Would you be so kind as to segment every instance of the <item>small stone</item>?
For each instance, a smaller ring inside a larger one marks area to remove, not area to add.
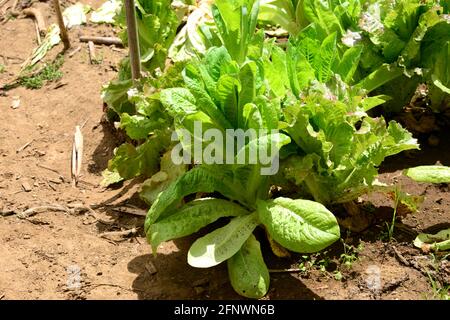
[[[146,265],[145,263],[145,267],[149,274],[152,275],[158,272],[157,271],[157,270],[153,263],[150,260]]]
[[[31,237],[31,236],[27,234],[23,236],[23,239],[30,239]]]
[[[21,101],[20,102],[20,97],[18,96],[14,96],[12,97],[13,99],[11,103],[11,107],[12,109],[16,109],[19,108]]]
[[[195,293],[199,295],[205,292],[206,291],[205,288],[201,287],[194,287],[194,291],[197,292]]]
[[[22,183],[22,187],[25,192],[28,192],[32,191],[32,188],[29,183],[25,181],[25,182]]]

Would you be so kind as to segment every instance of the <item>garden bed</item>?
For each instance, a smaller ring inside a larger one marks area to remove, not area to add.
[[[18,87],[10,90],[0,97],[1,122],[0,127],[0,209],[3,215],[0,220],[0,299],[242,299],[231,287],[225,263],[210,269],[197,269],[188,265],[185,254],[195,239],[214,229],[206,227],[196,235],[164,243],[159,247],[157,257],[153,256],[143,229],[144,217],[139,214],[149,208],[135,196],[140,184],[128,181],[108,189],[100,187],[101,174],[122,139],[105,119],[99,92],[101,87],[115,76],[117,63],[126,55],[126,50],[102,46],[97,47],[97,55],[102,57],[100,64],[89,64],[88,47],[78,42],[79,28],[70,31],[73,47],[82,46],[81,50],[70,58],[66,57],[61,69],[64,77],[37,90]],[[450,280],[450,265],[442,253],[425,253],[413,246],[414,237],[421,232],[434,233],[450,226],[450,194],[448,186],[415,182],[401,175],[403,168],[421,165],[450,165],[450,142],[449,127],[434,133],[439,139],[439,144],[430,146],[426,136],[421,143],[421,149],[387,158],[381,168],[380,181],[400,185],[410,194],[424,196],[424,201],[417,213],[398,218],[391,240],[387,235],[387,230],[392,221],[392,200],[385,195],[376,194],[363,197],[371,202],[369,227],[358,233],[341,230],[342,239],[318,254],[292,254],[290,258],[278,258],[273,255],[261,229],[256,230],[271,277],[270,289],[264,299],[440,299],[446,293],[438,288],[442,285],[448,285]],[[6,71],[0,74],[0,82],[5,83],[12,79],[35,46],[34,40],[29,35],[35,33],[31,19],[17,19],[0,26],[0,55],[9,57]],[[84,165],[77,189],[70,184],[70,160],[74,126],[84,124]],[[20,212],[43,205],[61,205],[68,210],[55,211],[45,210],[26,219],[20,219]],[[86,35],[115,36],[111,27],[87,24],[81,31]],[[69,210],[77,205],[86,205],[103,204],[95,213]],[[142,209],[133,214],[115,211],[124,203],[132,203]],[[54,19],[49,4],[44,2],[38,5],[50,21]],[[20,97],[20,106],[15,109],[10,107],[13,97]],[[81,285],[75,288],[67,284],[73,280],[74,272]],[[379,273],[379,286],[374,287],[373,273]],[[113,232],[131,230],[130,235],[124,237]],[[84,1],[93,6],[99,6],[103,1]],[[214,225],[223,225],[221,220]]]

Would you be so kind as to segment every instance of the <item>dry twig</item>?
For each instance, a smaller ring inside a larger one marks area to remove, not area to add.
[[[94,44],[113,45],[123,46],[121,39],[120,41],[120,38],[114,37],[108,37],[88,36],[80,36],[80,38],[79,38],[81,42],[93,42]]]
[[[292,269],[269,269],[269,273],[298,273],[303,271],[300,269],[294,268],[290,268]]]
[[[69,209],[63,206],[59,205],[45,205],[43,206],[39,206],[31,208],[28,209],[21,213],[17,213],[18,218],[25,219],[29,217],[39,213],[41,211],[62,211],[67,213],[71,213]]]
[[[115,206],[111,206],[111,210],[122,213],[125,213],[133,215],[145,217],[147,215],[147,211],[136,207],[135,206],[131,206],[127,205],[129,206],[121,206],[117,207]]]
[[[35,21],[36,21],[40,37],[41,36],[45,36],[47,28],[46,25],[42,12],[39,9],[35,8],[28,8],[23,10],[23,14],[28,17],[29,16],[34,17]]]
[[[131,228],[133,229],[130,229],[122,231],[117,231],[105,232],[98,235],[103,238],[108,238],[108,236],[117,236],[126,237],[128,236],[137,234],[137,229],[135,228]]]
[[[97,62],[97,60],[95,52],[95,47],[93,42],[91,41],[88,42],[88,47],[90,62],[92,64],[96,64]]]
[[[39,163],[36,163],[36,167],[37,166],[41,168],[49,170],[55,173],[56,173],[61,176],[61,174],[57,170],[44,165]]]
[[[394,253],[397,260],[406,266],[410,266],[410,264],[402,254],[398,251],[396,247],[392,245],[391,247]]]
[[[79,176],[80,176],[82,164],[83,146],[83,136],[81,132],[80,126],[76,126],[75,131],[72,151],[71,166],[71,171],[72,183],[74,187],[75,187],[78,181]]]
[[[136,289],[135,288],[131,289],[118,285],[114,284],[103,283],[99,283],[97,284],[85,284],[86,287],[94,287],[92,288],[103,286],[107,286],[119,288],[123,290],[130,291],[139,291],[144,292],[144,290]]]
[[[28,142],[16,150],[16,153],[20,153],[22,151],[30,145],[31,145],[31,144],[34,140],[33,138],[32,140]]]
[[[69,58],[70,58],[75,55],[75,54],[81,50],[81,46],[79,46],[73,50],[68,54]]]
[[[404,276],[385,285],[383,287],[381,291],[384,293],[390,292],[393,291],[403,284],[405,282],[409,280],[410,278],[408,274],[406,273]]]

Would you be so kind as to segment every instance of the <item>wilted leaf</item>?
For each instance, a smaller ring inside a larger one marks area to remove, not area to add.
[[[450,250],[450,229],[446,229],[439,232],[433,235],[431,234],[420,233],[414,241],[414,245],[419,248],[423,250],[424,252],[428,252],[432,250],[437,251]]]
[[[42,59],[52,47],[58,44],[61,40],[59,34],[60,30],[57,24],[51,24],[48,29],[45,37],[40,46],[35,49],[34,50],[30,58],[27,59],[22,65],[22,72],[26,68],[34,65]]]
[[[110,24],[114,23],[114,20],[122,5],[122,1],[118,0],[109,0],[105,2],[97,9],[91,15],[90,21],[96,23],[110,23]]]
[[[266,231],[266,235],[272,251],[277,257],[283,258],[290,257],[291,255],[289,251],[284,248],[278,243],[274,240],[273,239],[271,235]]]
[[[119,182],[123,180],[123,179],[117,171],[112,171],[108,169],[105,169],[102,173],[103,179],[100,183],[101,186],[104,187],[108,187],[108,186]]]
[[[91,10],[91,6],[83,4],[78,2],[74,5],[68,7],[64,10],[63,15],[64,25],[69,29],[73,27],[73,26],[77,26],[83,24],[87,22],[86,14]]]

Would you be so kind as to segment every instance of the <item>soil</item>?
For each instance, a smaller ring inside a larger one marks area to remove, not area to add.
[[[0,94],[0,289],[0,299],[241,299],[230,286],[225,264],[209,269],[194,269],[187,265],[186,252],[196,236],[162,244],[154,256],[142,232],[144,217],[111,210],[123,202],[137,203],[134,199],[139,186],[137,182],[127,182],[116,188],[105,189],[99,186],[101,175],[119,142],[113,129],[104,122],[100,87],[116,76],[118,61],[126,54],[126,50],[105,46],[96,46],[97,56],[103,57],[100,64],[90,64],[87,45],[78,41],[79,35],[115,36],[115,30],[110,26],[88,24],[69,31],[73,49],[81,45],[81,50],[71,57],[66,56],[62,69],[64,76],[56,83],[49,83],[39,90],[32,90],[18,87]],[[305,256],[308,261],[316,259],[315,263],[298,264],[305,259],[299,254],[286,259],[274,257],[265,241],[263,247],[266,262],[272,271],[270,291],[265,299],[429,299],[438,298],[426,272],[441,285],[449,284],[450,264],[440,256],[422,252],[411,244],[418,232],[436,232],[450,225],[450,195],[448,186],[415,183],[401,175],[401,169],[412,165],[441,163],[450,166],[450,140],[449,129],[434,134],[439,137],[439,145],[433,148],[422,142],[422,150],[390,158],[383,165],[380,181],[401,185],[408,193],[424,196],[425,200],[417,213],[397,218],[392,241],[385,240],[386,224],[393,218],[392,200],[383,195],[373,195],[365,199],[371,201],[373,218],[370,227],[359,233],[342,231],[344,246],[341,241],[328,248],[325,254]],[[6,64],[6,71],[0,74],[0,84],[9,82],[18,74],[21,64],[36,46],[34,23],[31,19],[19,17],[0,26],[0,63]],[[74,188],[70,181],[70,164],[74,126],[83,124],[84,154],[81,182]],[[26,209],[58,204],[68,209],[64,211],[43,210],[27,218],[19,218]],[[48,22],[54,22],[54,13],[49,2],[42,1],[32,4],[43,12]],[[69,209],[76,205],[111,204],[94,212]],[[54,58],[63,49],[61,44],[51,50],[46,60]],[[129,237],[102,233],[131,230]],[[20,97],[20,106],[13,110],[11,103],[15,96]],[[103,0],[83,1],[96,9]],[[344,252],[348,259],[354,259],[349,268],[342,263]],[[70,5],[70,1],[63,1],[63,6]]]

